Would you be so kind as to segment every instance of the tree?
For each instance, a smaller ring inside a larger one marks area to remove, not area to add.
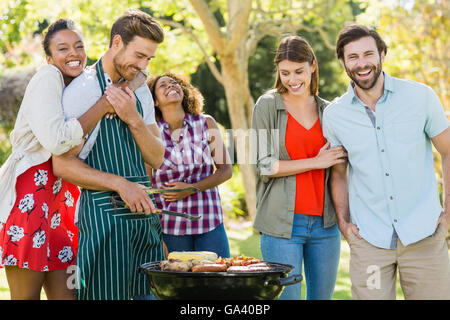
[[[249,129],[254,101],[250,89],[248,69],[250,57],[255,53],[258,44],[266,35],[278,38],[285,33],[296,34],[300,29],[319,35],[326,47],[333,48],[336,35],[336,26],[342,26],[345,21],[351,19],[354,11],[354,1],[350,4],[345,0],[213,0],[151,0],[130,0],[111,3],[105,0],[82,0],[64,1],[63,4],[49,6],[46,0],[18,0],[0,3],[0,10],[5,13],[0,18],[4,23],[0,27],[0,33],[8,35],[0,39],[0,49],[10,54],[12,47],[28,34],[37,30],[47,21],[54,21],[57,17],[66,16],[70,17],[81,26],[85,37],[89,56],[97,58],[106,49],[108,42],[108,30],[115,19],[127,9],[133,7],[149,12],[168,28],[166,39],[158,51],[156,61],[151,64],[152,72],[173,71],[182,71],[186,74],[192,74],[202,59],[207,64],[211,72],[224,89],[232,129],[245,133]],[[249,162],[248,143],[244,151],[238,150],[237,154],[239,166],[242,173],[246,191],[246,200],[250,217],[254,218],[256,211],[255,178],[253,169]],[[7,58],[0,62],[4,64],[12,61]],[[220,69],[216,64],[218,59]]]
[[[370,16],[372,25],[377,26],[379,32],[388,45],[388,56],[384,66],[388,72],[398,77],[416,80],[432,87],[436,92],[445,108],[449,111],[450,93],[450,74],[449,69],[450,35],[448,31],[450,27],[450,22],[448,15],[450,9],[448,1],[435,0],[413,1],[395,0],[388,3],[379,3],[369,6],[367,13],[359,18],[367,22]]]
[[[232,128],[240,133],[245,132],[250,128],[251,118],[254,101],[250,90],[248,69],[250,56],[254,54],[260,40],[269,35],[279,38],[282,34],[289,33],[294,34],[300,30],[305,30],[318,33],[328,47],[334,47],[331,43],[326,25],[330,21],[342,24],[352,13],[351,7],[344,1],[311,1],[237,0],[219,1],[189,0],[190,6],[184,1],[174,1],[166,6],[175,6],[180,10],[169,19],[160,16],[160,21],[165,24],[181,30],[192,37],[199,46],[205,57],[206,63],[217,80],[224,87]],[[242,149],[239,145],[237,154],[239,166],[242,173],[246,191],[246,200],[250,217],[254,218],[256,214],[255,174],[249,160],[248,144]],[[216,66],[207,49],[197,35],[203,28],[206,33],[210,44],[220,63],[220,71]],[[155,8],[163,6],[165,1],[152,1],[155,15],[159,15]],[[192,8],[200,20],[192,17]]]

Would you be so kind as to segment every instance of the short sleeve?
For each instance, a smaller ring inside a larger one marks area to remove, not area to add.
[[[322,127],[324,137],[326,138],[327,142],[330,142],[330,147],[332,147],[341,146],[342,144],[339,140],[334,133],[331,122],[332,122],[332,119],[330,119],[330,115],[325,108],[325,111],[323,115],[323,129]]]
[[[431,139],[441,133],[449,127],[449,121],[445,115],[445,111],[438,97],[434,91],[429,87],[427,87],[427,102],[426,100],[427,106],[427,113],[425,127],[425,132]]]
[[[77,118],[81,117],[86,112],[101,98],[102,94],[95,76],[92,71],[86,69],[80,76],[76,78],[64,89],[62,101],[63,108],[66,119]]]
[[[71,119],[78,118],[84,114],[87,111],[100,99],[102,95],[100,87],[98,83],[94,69],[86,69],[83,73],[72,81],[69,86],[65,88],[62,99],[64,112],[66,119]],[[83,147],[79,155],[80,159],[86,159],[94,145],[99,131],[100,123],[99,121],[94,128],[88,135],[88,138],[85,142]]]

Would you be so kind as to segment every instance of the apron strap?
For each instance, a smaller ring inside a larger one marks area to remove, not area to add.
[[[96,72],[97,78],[99,82],[102,93],[102,95],[104,94],[106,87],[106,81],[103,69],[102,63],[102,59],[99,59],[95,66],[96,68]]]

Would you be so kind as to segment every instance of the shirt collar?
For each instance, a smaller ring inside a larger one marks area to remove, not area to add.
[[[383,71],[384,77],[384,89],[383,96],[385,96],[387,92],[391,92],[392,93],[395,91],[393,78]],[[355,85],[353,81],[351,81],[348,87],[347,92],[347,98],[350,103],[357,103],[359,100],[355,92],[355,88],[354,87]]]
[[[193,127],[192,121],[193,123],[194,119],[193,121],[193,115],[189,114],[190,113],[185,112],[185,116],[183,122],[183,127],[190,126],[188,127]],[[169,128],[169,124],[161,117],[159,121],[161,126],[165,129],[167,129]]]

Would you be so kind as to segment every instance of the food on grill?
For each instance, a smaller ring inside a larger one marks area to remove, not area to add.
[[[198,260],[206,260],[215,261],[218,257],[216,253],[207,251],[174,251],[169,253],[168,258],[170,260],[179,260],[183,261]]]
[[[227,271],[227,266],[223,264],[203,264],[205,265],[200,264],[192,267],[192,272],[223,272]]]
[[[175,251],[168,254],[168,260],[160,261],[160,267],[162,271],[171,271],[188,272],[192,270],[196,266],[201,266],[210,264],[214,264],[217,258],[217,254],[213,252],[203,251]]]
[[[214,264],[215,262],[211,260],[191,260],[191,261],[193,265],[193,266],[202,265],[210,264]]]
[[[168,254],[168,260],[160,261],[160,267],[162,271],[197,272],[242,272],[265,271],[271,270],[268,265],[253,257],[247,257],[244,255],[237,256],[230,258],[217,258],[217,254],[213,252],[203,251],[175,251]]]
[[[271,269],[267,264],[263,263],[255,263],[257,264],[253,264],[246,266],[252,271],[267,271]]]
[[[247,257],[244,255],[240,255],[242,256],[236,256],[232,258],[219,258],[219,259],[215,261],[219,263],[225,264],[228,266],[246,266],[252,264],[256,264],[261,262],[260,260],[253,257]]]
[[[160,266],[161,270],[164,271],[171,271],[188,272],[190,271],[193,265],[194,264],[190,261],[172,260],[163,260],[165,261],[161,261]]]
[[[221,264],[215,264],[214,261],[208,260],[193,260],[185,261],[173,259],[168,260],[160,261],[160,267],[162,271],[174,271],[187,272],[192,271],[196,272],[209,271],[216,271],[214,270],[219,268],[202,268],[200,267],[211,265],[220,266],[219,271],[226,271],[226,266]],[[222,269],[225,267],[225,270]]]
[[[289,275],[294,266],[268,261],[263,261],[270,267],[270,271],[231,273],[225,272],[173,272],[160,270],[160,261],[156,262],[149,262],[141,265],[139,272],[146,275],[149,284],[156,297],[161,300],[198,300],[199,302],[195,304],[190,304],[191,309],[196,305],[198,311],[202,302],[212,300],[225,301],[234,300],[269,300],[278,298],[286,286],[300,282],[302,278],[301,274],[297,274]],[[247,307],[247,313],[249,304],[245,302],[237,303],[233,304],[233,308],[239,304],[242,316],[243,307]],[[251,310],[250,314],[264,314],[260,312],[256,313]],[[185,314],[201,314],[198,312],[193,312]]]
[[[246,266],[230,266],[229,268],[228,266],[227,272],[248,272],[250,271],[248,267]]]
[[[232,266],[228,267],[227,272],[246,272],[265,271],[269,271],[270,269],[270,267],[264,263],[259,263],[257,264],[253,264],[242,266],[244,265]]]

